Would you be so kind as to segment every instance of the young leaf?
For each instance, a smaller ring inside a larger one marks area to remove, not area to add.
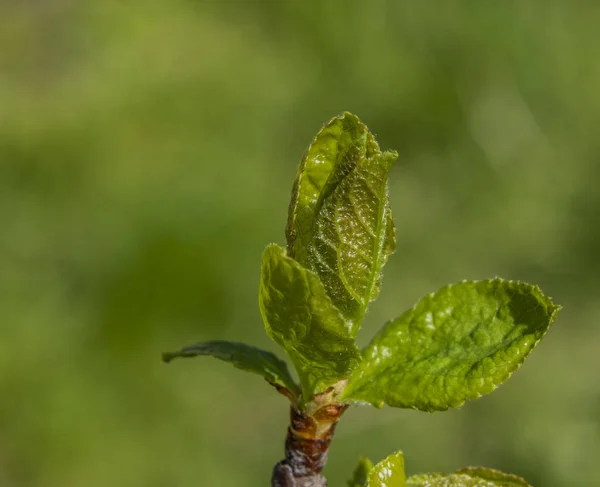
[[[301,163],[293,189],[286,231],[288,246],[288,255],[318,275],[333,302],[352,325],[352,333],[356,334],[369,302],[377,296],[382,268],[388,256],[395,248],[395,237],[387,190],[388,173],[397,156],[395,152],[381,152],[374,137],[356,116],[346,112],[330,121],[316,136]]]
[[[407,487],[531,487],[525,480],[517,476],[490,469],[478,467],[469,467],[457,471],[456,473],[447,475],[438,473],[426,474],[422,474],[409,477]]]
[[[355,469],[353,473],[352,480],[348,481],[348,487],[364,487],[367,485],[369,472],[372,470],[373,466],[372,462],[366,457],[361,457],[358,464]]]
[[[531,487],[524,479],[515,475],[502,472],[494,469],[481,467],[466,467],[455,472],[458,474],[462,474],[477,478],[484,479],[491,482],[495,482],[493,485],[504,487]]]
[[[506,281],[497,278],[491,280],[463,282],[445,287],[427,296],[398,318],[386,324],[363,352],[363,362],[353,373],[340,400],[368,402],[377,407],[382,407],[384,403],[396,407],[412,408],[427,411],[442,410],[462,405],[466,399],[474,399],[492,391],[509,377],[521,364],[546,333],[560,308],[541,292],[538,287],[515,281]]]
[[[259,303],[266,330],[270,337],[282,346],[292,361],[299,375],[304,398],[308,400],[314,393],[321,392],[342,379],[347,378],[360,361],[360,352],[356,346],[347,324],[331,301],[317,275],[301,266],[298,262],[286,256],[284,249],[275,244],[270,244],[263,254],[259,295]]]
[[[366,151],[368,130],[355,115],[346,112],[335,117],[322,128],[311,143],[300,164],[292,192],[292,196],[289,207],[286,234],[288,255],[304,265],[306,261],[307,250],[313,236],[314,224],[326,194],[333,189],[345,172],[351,171],[359,159],[365,157]]]
[[[215,340],[200,343],[183,348],[176,352],[168,352],[163,354],[163,360],[168,363],[176,358],[186,358],[207,355],[232,363],[235,367],[255,374],[262,375],[267,381],[276,386],[284,388],[291,392],[294,397],[298,397],[300,392],[298,386],[289,373],[286,363],[270,352],[241,343]]]
[[[367,487],[406,487],[406,478],[404,464],[404,458],[402,452],[396,452],[378,463],[369,471],[368,478]]]
[[[354,169],[346,175],[325,200],[315,222],[314,237],[308,248],[307,267],[318,274],[333,302],[352,325],[353,335],[357,332],[368,305],[378,294],[382,268],[395,245],[393,225],[387,193],[387,182],[388,174],[397,156],[394,152],[381,154],[377,149],[372,156],[360,158]]]

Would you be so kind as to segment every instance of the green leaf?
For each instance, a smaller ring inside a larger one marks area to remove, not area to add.
[[[402,452],[396,452],[378,463],[369,471],[367,487],[406,487],[406,478],[404,464],[404,458]]]
[[[467,467],[457,471],[456,473],[466,475],[488,481],[495,482],[493,485],[504,487],[531,487],[524,479],[515,475],[506,473],[493,469],[481,467]]]
[[[480,467],[469,467],[461,469],[452,474],[432,473],[415,475],[406,479],[404,464],[404,458],[402,452],[398,452],[389,456],[374,466],[369,459],[362,457],[354,472],[352,481],[347,482],[349,487],[531,487],[523,478],[492,469]]]
[[[381,152],[374,137],[356,116],[346,112],[330,121],[316,136],[301,163],[292,194],[286,231],[288,246],[288,255],[318,275],[333,302],[352,325],[352,334],[356,334],[368,305],[378,294],[382,268],[388,256],[395,248],[395,235],[387,191],[388,174],[397,156],[395,152]]]
[[[351,335],[349,327],[331,301],[316,274],[306,269],[293,259],[286,256],[284,249],[275,244],[270,244],[263,254],[259,295],[259,304],[267,333],[277,343],[282,346],[292,361],[299,375],[304,398],[308,400],[314,393],[321,392],[342,379],[347,378],[360,361],[360,353]]]
[[[315,223],[315,234],[308,251],[307,267],[318,274],[333,302],[352,325],[353,334],[357,333],[368,305],[378,295],[382,268],[395,244],[393,227],[387,194],[387,177],[397,155],[390,153],[384,153],[361,159],[356,166],[337,186],[330,196],[326,198]]]
[[[318,214],[325,198],[339,182],[345,171],[351,171],[357,160],[364,157],[366,152],[368,128],[354,115],[347,112],[335,117],[322,128],[313,140],[301,161],[293,188],[289,208],[286,232],[288,256],[305,265],[308,247],[313,237],[314,225]]]
[[[238,368],[256,374],[261,375],[272,384],[286,389],[292,393],[294,397],[298,397],[300,392],[298,386],[292,378],[288,370],[286,363],[270,352],[241,343],[215,340],[200,343],[183,348],[176,352],[168,352],[163,354],[163,360],[168,363],[176,358],[189,358],[199,356],[211,356],[231,363]]]
[[[495,470],[479,467],[470,467],[456,471],[456,473],[447,475],[438,473],[414,475],[408,478],[408,487],[532,487],[525,480],[520,477]]]
[[[396,407],[412,408],[427,411],[442,410],[462,405],[466,399],[474,399],[491,392],[517,370],[545,334],[560,309],[535,286],[515,281],[497,279],[461,283],[447,286],[427,296],[398,318],[386,324],[363,352],[363,362],[353,373],[340,399],[348,401],[366,401],[377,407],[382,407],[384,403]]]
[[[369,473],[373,467],[372,463],[369,459],[365,457],[361,457],[358,464],[355,469],[353,473],[352,480],[348,481],[348,487],[364,487],[367,485],[368,477]]]

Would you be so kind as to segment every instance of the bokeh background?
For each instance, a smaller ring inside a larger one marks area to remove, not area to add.
[[[370,311],[359,340],[364,344],[382,324],[443,283],[496,276],[536,282],[564,308],[551,332],[520,371],[495,393],[447,414],[355,407],[342,418],[326,469],[332,486],[343,486],[360,454],[377,460],[395,450],[404,449],[409,473],[452,470],[465,465],[486,465],[521,474],[537,487],[588,487],[600,485],[600,301],[600,191],[600,42],[600,3],[592,1],[434,2],[379,0],[187,0],[155,1],[1,0],[0,5],[0,486],[14,487],[105,487],[266,486],[274,463],[282,458],[287,416],[287,402],[260,379],[208,358],[163,365],[159,353],[204,339],[233,339],[276,350],[263,331],[257,303],[260,254],[268,241],[282,243],[289,194],[300,155],[322,124],[345,109],[357,113],[378,137],[382,148],[396,148],[401,156],[391,175],[390,188],[399,248],[386,267],[383,292]]]

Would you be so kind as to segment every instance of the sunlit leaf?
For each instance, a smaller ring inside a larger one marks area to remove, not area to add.
[[[340,380],[348,377],[360,360],[360,353],[355,344],[349,327],[331,301],[316,274],[306,269],[293,259],[286,256],[284,249],[275,244],[270,244],[263,254],[259,295],[259,303],[266,330],[270,337],[284,348],[298,372],[304,397],[308,399],[313,393],[320,392]]]
[[[481,467],[467,467],[457,471],[456,473],[470,476],[476,478],[484,479],[491,482],[495,482],[493,485],[504,487],[531,487],[524,479],[513,474],[506,473],[493,469]]]
[[[406,478],[404,464],[404,458],[402,452],[396,452],[378,463],[369,471],[368,478],[367,487],[406,487]]]
[[[437,473],[416,475],[408,478],[407,487],[532,487],[525,480],[520,477],[511,474],[507,474],[496,470],[479,467],[469,467],[452,474],[443,474]]]
[[[395,248],[395,235],[387,191],[388,174],[397,156],[395,152],[381,152],[374,137],[356,116],[346,112],[330,121],[316,136],[301,163],[293,190],[286,231],[288,246],[288,255],[318,275],[333,302],[352,325],[353,335],[357,332],[369,302],[378,295],[382,266]]]
[[[322,128],[315,137],[306,152],[300,164],[292,192],[292,196],[289,207],[286,234],[288,255],[302,264],[306,264],[307,250],[313,237],[315,221],[326,196],[333,191],[342,178],[356,166],[357,161],[366,156],[368,128],[354,115],[346,112],[335,117]]]
[[[541,292],[539,288],[522,282],[494,279],[485,281],[465,282],[447,286],[427,296],[398,318],[386,324],[363,352],[363,363],[352,373],[341,400],[368,402],[377,407],[385,405],[431,411],[460,406],[467,399],[473,399],[492,391],[517,369],[546,333],[560,308]]]
[[[318,274],[334,304],[339,308],[346,319],[352,323],[353,334],[357,332],[368,305],[378,294],[382,268],[394,246],[394,233],[387,195],[387,177],[396,156],[392,153],[376,154],[371,157],[366,157],[360,160],[352,171],[338,184],[333,192],[325,200],[315,222],[315,232],[308,251],[307,266]]]
[[[169,362],[176,358],[189,358],[199,356],[211,356],[231,363],[238,368],[256,374],[261,375],[269,382],[276,386],[283,387],[292,393],[293,397],[299,396],[299,388],[289,373],[286,363],[270,352],[242,343],[214,340],[191,345],[175,352],[168,352],[163,354],[163,361]]]

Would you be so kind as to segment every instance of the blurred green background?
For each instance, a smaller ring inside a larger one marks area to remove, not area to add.
[[[390,187],[399,248],[386,267],[383,292],[370,311],[359,340],[364,344],[384,321],[397,315],[422,295],[452,281],[498,276],[535,282],[565,308],[543,344],[512,379],[493,394],[452,412],[430,414],[399,410],[351,409],[340,423],[326,469],[332,487],[344,485],[360,454],[377,460],[396,449],[405,450],[408,473],[452,470],[465,465],[486,465],[521,474],[538,487],[600,485],[600,301],[600,192],[600,42],[600,3],[592,1],[448,1],[336,0],[154,1],[0,0],[0,486],[14,487],[105,487],[266,486],[274,463],[282,458],[288,411],[286,401],[260,379],[208,358],[162,365],[159,353],[205,339],[234,339],[277,350],[264,334],[256,300],[261,251],[269,241],[282,243],[289,193],[301,153],[324,122],[345,109],[357,113],[377,135],[382,148],[399,150],[400,158],[391,175]]]

